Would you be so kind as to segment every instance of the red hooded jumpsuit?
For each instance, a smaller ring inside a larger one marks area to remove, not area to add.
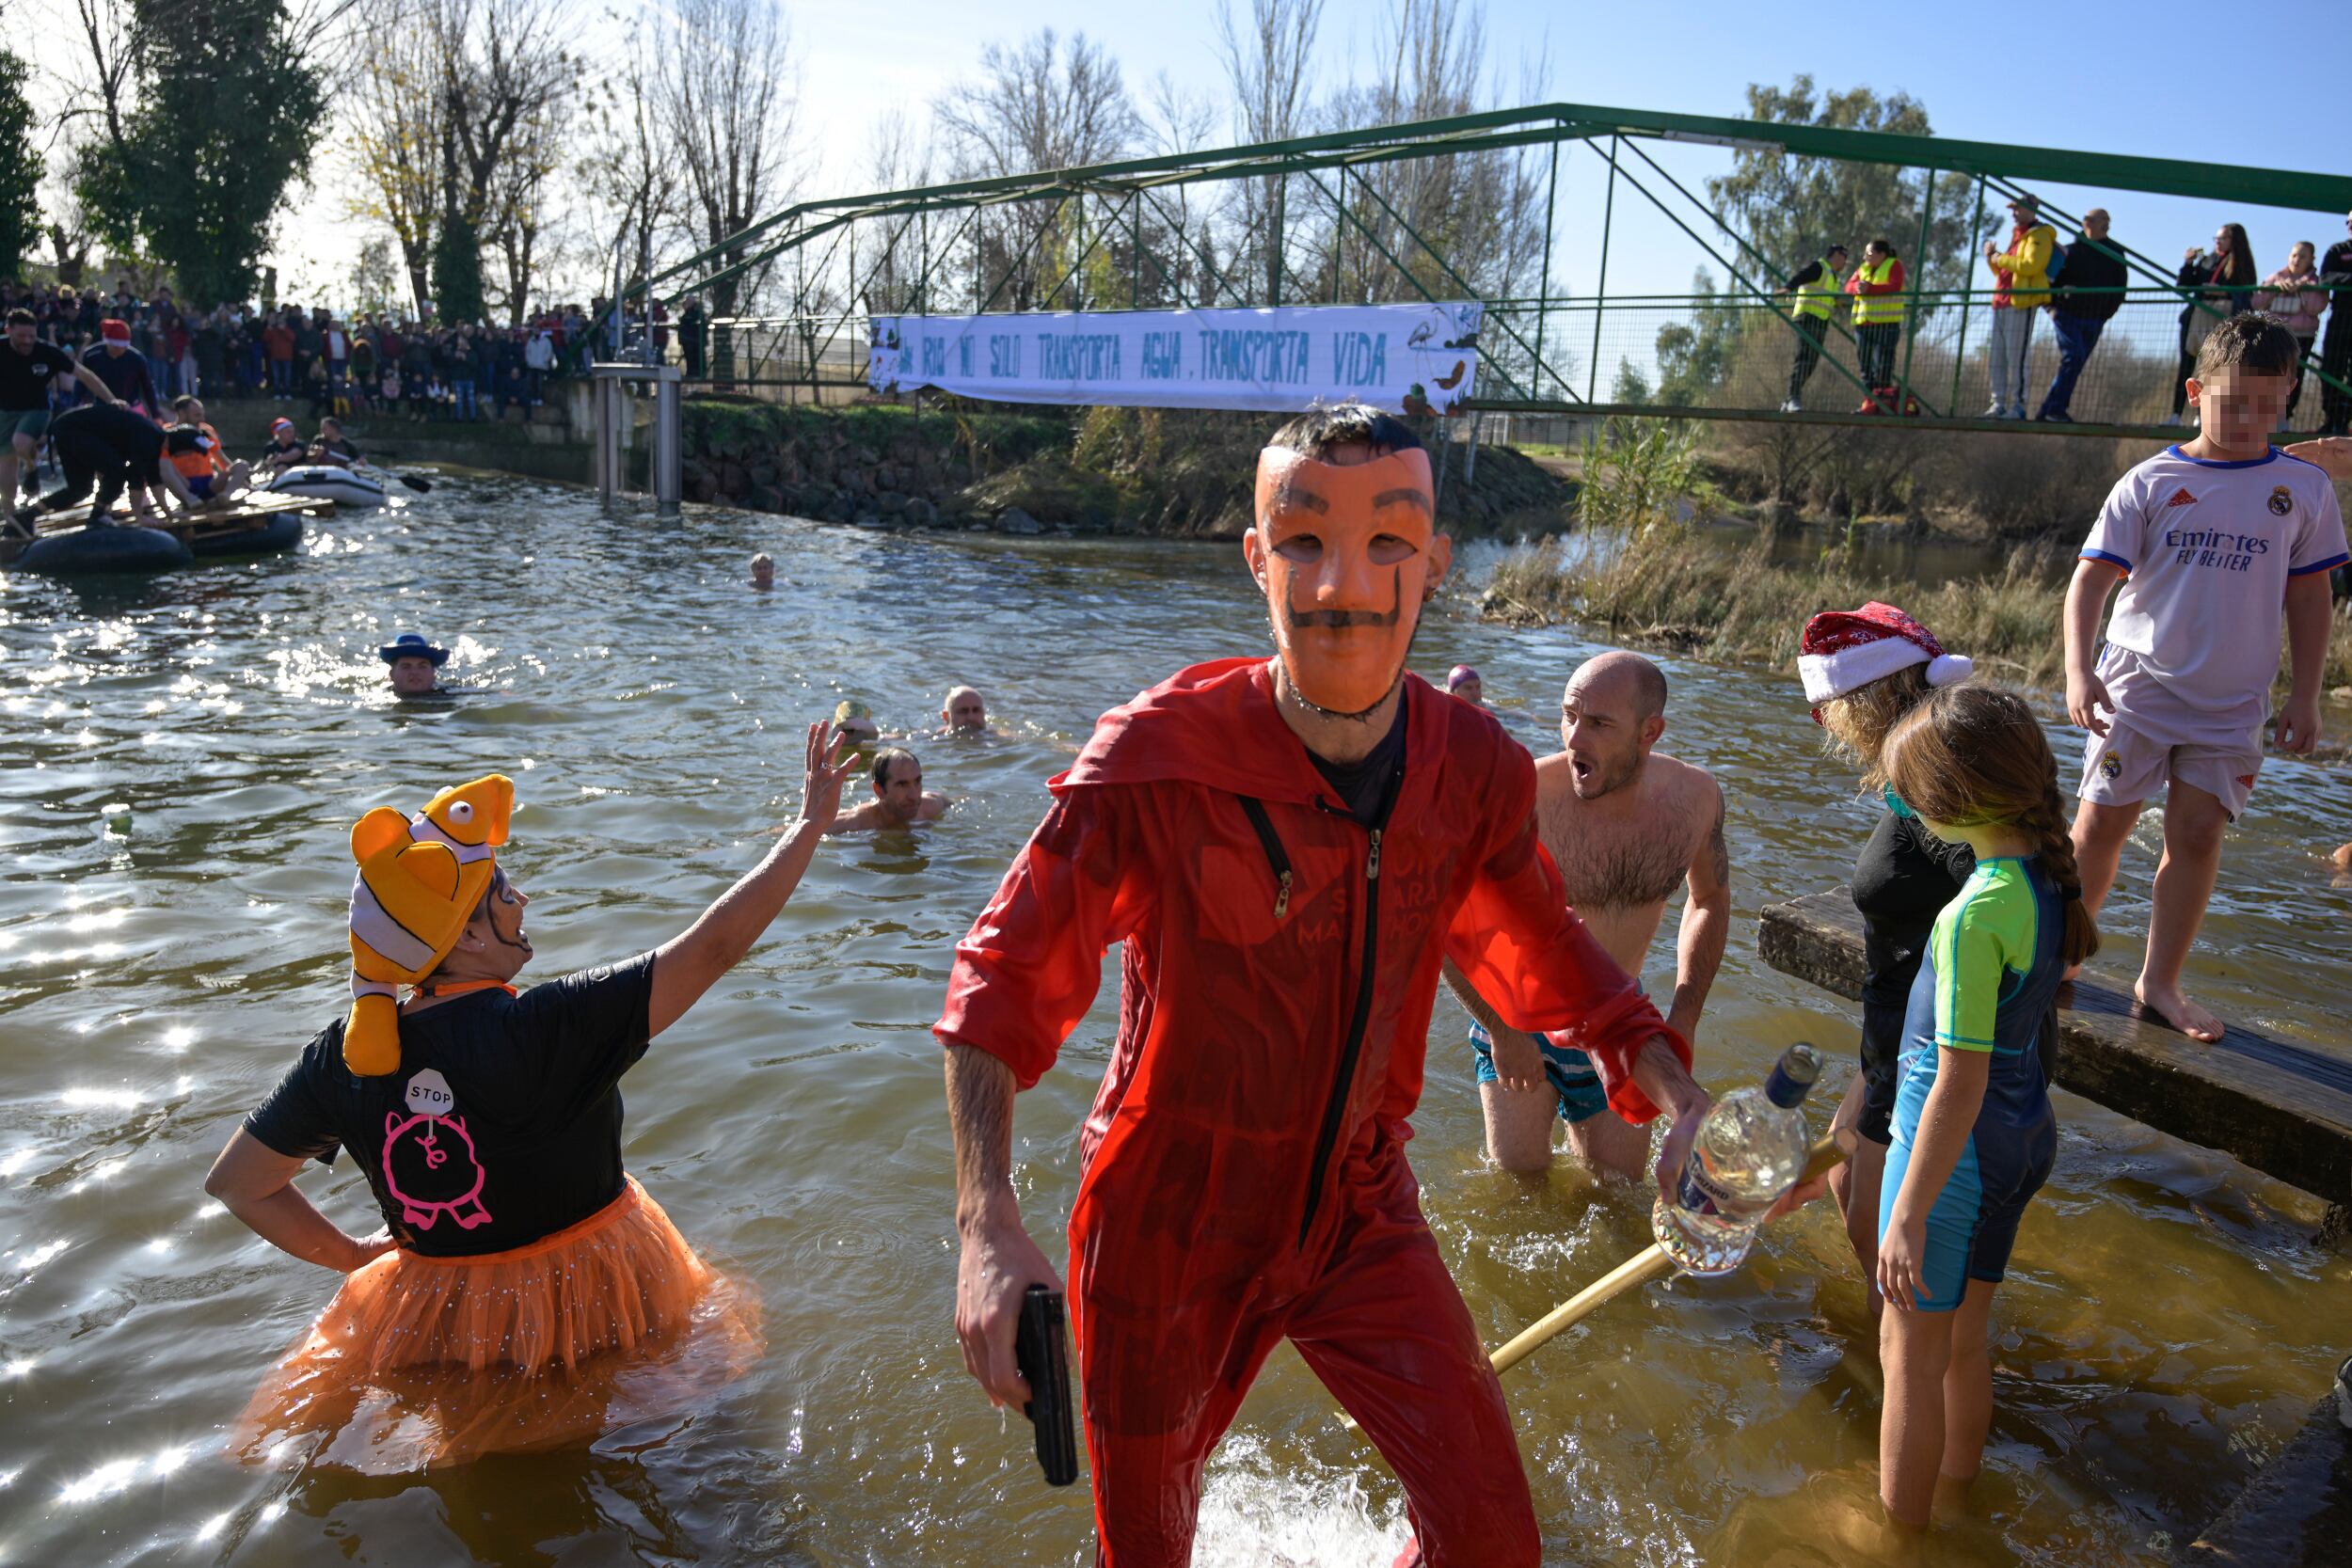
[[[1096,996],[1105,947],[1125,942],[1118,1043],[1082,1137],[1083,1174],[1070,1221],[1072,1301],[1103,1564],[1144,1568],[1189,1562],[1204,1464],[1273,1345],[1286,1336],[1397,1471],[1428,1564],[1537,1564],[1540,1542],[1509,1416],[1475,1329],[1428,1232],[1406,1156],[1441,958],[1449,956],[1515,1027],[1553,1031],[1590,1053],[1618,1111],[1642,1121],[1657,1110],[1628,1076],[1633,1056],[1663,1021],[1566,908],[1561,878],[1534,837],[1533,760],[1486,712],[1407,677],[1404,773],[1384,824],[1370,831],[1348,815],[1275,707],[1267,659],[1229,659],[1193,667],[1104,717],[1076,766],[1051,784],[1055,804],[958,951],[938,1038],[998,1055],[1029,1088]]]

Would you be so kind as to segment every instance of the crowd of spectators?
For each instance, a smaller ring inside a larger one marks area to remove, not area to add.
[[[223,305],[210,309],[183,308],[165,287],[145,296],[121,278],[111,293],[96,287],[0,285],[0,309],[22,308],[35,316],[37,337],[89,366],[122,401],[157,415],[181,395],[307,402],[312,413],[469,420],[529,417],[561,378],[583,373],[593,352],[591,325],[606,302],[552,308],[517,327],[421,323],[372,310],[345,319],[322,307]],[[87,392],[69,380],[56,390],[60,406],[87,399]]]
[[[2011,229],[2005,245],[1985,241],[1982,257],[1995,277],[1986,354],[1990,401],[1984,419],[2071,423],[2070,405],[2079,378],[2131,286],[2123,248],[2109,237],[2109,214],[2094,207],[2064,244],[2029,194],[2010,202]],[[2302,349],[2286,411],[2287,429],[2295,428],[2306,370],[2312,359],[2332,381],[2352,387],[2352,214],[2346,214],[2347,236],[2321,255],[2312,241],[2296,242],[2283,267],[2263,274],[2242,224],[2219,225],[2210,246],[2188,246],[2170,291],[2180,299],[2170,424],[2185,419],[2187,381],[2203,341],[2219,323],[2246,310],[2266,311],[2289,330]],[[1798,412],[1841,302],[1849,309],[1856,346],[1857,372],[1867,391],[1859,412],[1882,414],[1911,404],[1895,386],[1895,359],[1910,298],[1905,272],[1888,239],[1872,240],[1850,275],[1848,246],[1833,243],[1779,288],[1797,335],[1783,412]],[[2032,413],[2028,368],[2037,315],[2048,315],[2060,355],[2056,373]],[[2352,435],[2352,394],[2322,383],[2318,424],[2322,436]]]

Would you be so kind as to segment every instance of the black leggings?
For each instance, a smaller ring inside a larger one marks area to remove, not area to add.
[[[53,436],[52,448],[64,478],[61,487],[41,499],[43,510],[56,511],[75,505],[95,492],[91,515],[93,523],[104,523],[115,503],[133,483],[142,483],[151,476],[142,474],[107,441],[70,430],[62,435]]]

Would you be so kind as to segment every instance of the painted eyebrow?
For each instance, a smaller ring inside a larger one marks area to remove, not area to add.
[[[1322,515],[1327,515],[1330,505],[1326,498],[1294,484],[1284,483],[1275,490],[1270,497],[1273,506],[1278,509],[1289,507],[1302,508]]]
[[[1375,510],[1386,505],[1408,501],[1417,507],[1426,515],[1431,512],[1427,499],[1418,488],[1401,488],[1381,492],[1374,498],[1373,506]]]

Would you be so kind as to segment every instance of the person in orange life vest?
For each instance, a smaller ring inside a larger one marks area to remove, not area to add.
[[[967,1370],[998,1404],[1026,1401],[1013,1345],[1023,1291],[1057,1275],[1024,1227],[1010,1176],[1013,1094],[1037,1083],[1094,999],[1105,948],[1125,942],[1119,1039],[1081,1140],[1083,1173],[1070,1221],[1073,1310],[1102,1565],[1135,1568],[1189,1561],[1204,1465],[1274,1344],[1287,1337],[1397,1471],[1418,1539],[1404,1560],[1499,1568],[1537,1563],[1541,1546],[1510,1418],[1473,1325],[1424,1222],[1405,1154],[1441,960],[1451,958],[1515,1027],[1559,1032],[1592,1054],[1616,1111],[1634,1122],[1674,1115],[1660,1173],[1678,1169],[1709,1099],[1689,1076],[1689,1049],[1567,910],[1561,879],[1534,835],[1533,761],[1485,709],[1446,697],[1405,669],[1422,607],[1448,569],[1452,541],[1434,531],[1428,455],[1402,421],[1360,404],[1299,416],[1262,451],[1245,559],[1267,602],[1276,655],[1196,664],[1104,716],[1073,768],[1051,782],[1052,808],[957,951],[938,1035],[957,1148],[958,1334]]]
[[[172,401],[178,423],[166,430],[166,458],[179,470],[199,500],[225,500],[232,491],[245,487],[250,476],[250,465],[228,460],[215,430],[206,421],[204,405],[195,396],[183,394]]]

